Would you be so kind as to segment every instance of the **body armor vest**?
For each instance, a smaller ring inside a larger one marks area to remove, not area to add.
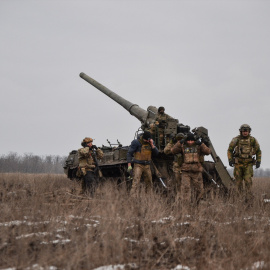
[[[185,145],[183,147],[184,159],[184,163],[199,163],[200,161],[199,155],[198,148],[197,146],[193,147],[189,147]]]
[[[95,168],[95,162],[92,156],[92,152],[91,150],[90,152],[88,147],[84,148],[82,148],[78,150],[79,167],[84,168],[92,170]]]
[[[251,139],[249,136],[247,139],[241,138],[239,138],[237,145],[235,149],[235,156],[245,159],[252,158],[253,152],[253,147],[251,145]]]
[[[142,144],[141,148],[141,152],[137,152],[134,154],[134,158],[137,160],[142,161],[150,161],[151,159],[152,149],[150,144],[146,142],[145,142],[141,139],[139,139],[140,143]]]
[[[183,157],[182,153],[181,153],[174,155],[174,162],[175,162],[181,167],[183,163],[184,159],[183,161]]]

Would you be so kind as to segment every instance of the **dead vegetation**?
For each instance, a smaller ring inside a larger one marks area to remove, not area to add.
[[[137,200],[130,198],[124,187],[117,188],[115,184],[107,182],[98,189],[94,199],[87,198],[79,194],[80,185],[67,179],[64,175],[0,174],[0,200],[1,204],[0,227],[0,269],[12,268],[19,269],[163,269],[270,269],[270,204],[267,200],[270,196],[270,178],[258,178],[254,180],[253,190],[255,197],[253,204],[247,204],[240,198],[227,198],[216,196],[189,210],[181,208],[181,204],[170,198],[158,193],[143,195]],[[98,268],[111,265],[118,266],[109,268]]]

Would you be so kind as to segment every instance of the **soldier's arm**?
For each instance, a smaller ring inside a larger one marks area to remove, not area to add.
[[[103,151],[99,148],[98,148],[96,152],[97,153],[97,157],[98,159],[102,159],[104,155]]]
[[[182,147],[180,142],[178,141],[171,149],[171,153],[173,154],[177,154],[182,152]]]
[[[153,149],[152,147],[152,154],[153,156],[157,156],[159,153],[159,151],[155,145]]]
[[[227,152],[227,156],[229,161],[232,161],[233,159],[233,153],[237,142],[235,138],[230,142]]]
[[[138,140],[133,140],[131,143],[131,144],[128,150],[127,157],[127,162],[130,163],[132,162],[132,158],[134,154],[137,150],[139,145],[137,144],[139,144]]]
[[[262,153],[260,147],[260,146],[257,140],[254,138],[255,142],[254,145],[255,143],[254,150],[255,148],[256,160],[257,162],[261,162],[261,157]]]
[[[203,142],[200,146],[200,151],[203,155],[207,155],[211,154],[211,152],[210,148],[208,148]]]
[[[167,155],[172,154],[171,151],[171,150],[173,146],[173,144],[172,143],[168,143],[164,149],[164,153]]]

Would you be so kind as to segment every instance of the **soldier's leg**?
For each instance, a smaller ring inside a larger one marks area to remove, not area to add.
[[[180,169],[174,171],[175,183],[175,189],[177,194],[180,194],[181,190],[181,178],[182,174]]]
[[[87,171],[86,174],[83,179],[84,185],[83,183],[84,188],[84,192],[91,195],[92,196],[94,195],[97,184],[97,181],[95,176],[93,172],[91,171]]]
[[[244,178],[245,188],[245,192],[248,198],[252,198],[251,188],[252,186],[253,169],[253,164],[247,164],[244,169]]]
[[[174,177],[175,189],[175,198],[177,202],[181,197],[181,179],[182,175],[181,171],[178,171],[174,173]]]
[[[184,204],[190,204],[191,202],[191,181],[190,176],[188,172],[183,171],[182,173],[181,186],[181,198]]]
[[[200,172],[196,173],[193,173],[192,176],[192,187],[194,190],[194,199],[197,204],[199,203],[199,202],[203,197],[204,191],[203,184],[203,180],[202,173]]]
[[[145,190],[147,193],[150,189],[151,191],[153,187],[152,178],[152,173],[150,167],[150,165],[144,165],[143,175],[145,184]]]
[[[131,195],[135,195],[138,194],[139,190],[140,183],[142,172],[143,174],[143,167],[144,165],[139,164],[135,163],[133,169],[133,178],[132,185],[130,193]]]
[[[242,193],[243,189],[243,164],[235,164],[234,171],[234,175],[236,183],[236,186],[239,193]]]
[[[87,173],[85,168],[80,168],[81,173],[82,177],[81,185],[82,189],[82,193],[85,193],[86,191],[85,179],[86,173]]]
[[[171,177],[168,182],[168,186],[173,192],[176,196],[179,192],[180,195],[181,176],[181,171],[180,167],[177,162],[173,162],[173,169],[172,167],[173,172],[173,176],[172,180]]]

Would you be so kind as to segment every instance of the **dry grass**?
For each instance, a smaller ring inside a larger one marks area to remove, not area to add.
[[[0,174],[0,199],[1,205],[0,228],[0,269],[11,267],[15,269],[32,269],[33,265],[39,269],[53,266],[57,269],[93,269],[107,265],[125,265],[125,269],[261,269],[270,269],[270,203],[263,202],[262,197],[270,198],[270,179],[264,178],[255,179],[253,187],[255,196],[254,202],[252,206],[245,203],[239,198],[226,198],[217,196],[204,202],[199,206],[189,210],[181,208],[180,204],[163,195],[157,193],[141,197],[138,201],[130,198],[126,192],[125,188],[118,188],[112,183],[106,183],[99,188],[94,199],[89,199],[77,194],[81,186],[70,181],[63,175]]]

